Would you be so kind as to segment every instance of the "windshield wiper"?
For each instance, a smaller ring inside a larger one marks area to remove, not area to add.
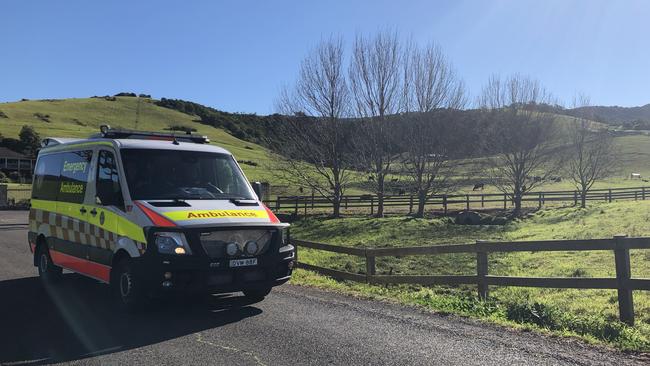
[[[241,206],[258,206],[258,202],[254,199],[250,199],[241,197],[236,197],[238,198],[231,198],[230,201],[236,205]]]

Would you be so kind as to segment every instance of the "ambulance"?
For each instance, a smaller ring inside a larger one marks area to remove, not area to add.
[[[118,129],[102,126],[99,133],[87,139],[47,138],[39,152],[35,168],[29,217],[28,241],[39,275],[48,286],[60,280],[64,269],[95,279],[109,285],[120,306],[129,309],[139,308],[147,300],[164,293],[193,292],[222,293],[241,292],[252,301],[261,301],[274,287],[289,281],[295,261],[295,250],[288,240],[288,224],[281,223],[271,210],[262,203],[259,183],[250,184],[231,153],[224,149],[210,144],[206,137],[192,134],[169,134]]]

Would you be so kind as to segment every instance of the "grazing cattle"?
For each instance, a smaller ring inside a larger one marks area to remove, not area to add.
[[[399,179],[398,178],[394,178],[390,181],[394,182],[398,182]]]
[[[649,180],[647,179],[642,179],[643,182],[649,182]]]
[[[639,173],[631,173],[630,178],[633,179],[641,179],[641,174]]]
[[[476,183],[473,188],[472,190],[475,191],[481,189],[479,190],[483,190],[484,188],[484,183],[480,182],[481,183]]]

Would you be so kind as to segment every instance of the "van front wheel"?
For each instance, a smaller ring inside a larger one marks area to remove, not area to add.
[[[57,282],[61,279],[62,275],[62,268],[55,265],[52,261],[46,244],[42,242],[42,244],[38,246],[36,257],[39,276],[45,284],[52,284]]]
[[[131,260],[126,257],[118,262],[111,272],[111,285],[113,294],[116,301],[120,306],[122,308],[128,311],[138,310],[143,304],[143,299],[140,281],[133,271],[133,266]]]

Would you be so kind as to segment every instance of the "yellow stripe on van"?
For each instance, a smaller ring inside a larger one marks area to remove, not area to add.
[[[35,209],[39,209],[56,213],[85,221],[86,218],[80,213],[79,208],[84,207],[89,211],[92,209],[93,205],[87,205],[56,201],[32,199],[31,202],[31,207]],[[124,236],[139,242],[146,242],[146,237],[145,239],[143,228],[127,219],[108,210],[104,210],[106,227],[114,220],[117,228],[116,235]]]
[[[269,217],[267,212],[263,210],[198,210],[194,211],[182,211],[164,212],[163,215],[174,221],[202,219],[220,219],[235,218],[268,219]]]

